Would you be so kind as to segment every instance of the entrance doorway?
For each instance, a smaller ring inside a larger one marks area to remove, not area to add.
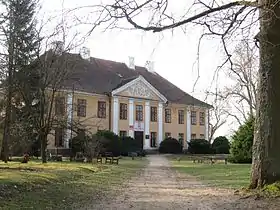
[[[144,134],[144,132],[142,131],[135,131],[134,133],[134,137],[136,141],[139,148],[139,149],[143,149]]]

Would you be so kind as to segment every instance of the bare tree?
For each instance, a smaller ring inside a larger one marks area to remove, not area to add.
[[[147,31],[158,32],[186,26],[191,24],[204,26],[208,31],[205,35],[208,35],[220,37],[227,58],[225,62],[229,63],[232,69],[233,64],[230,51],[227,47],[227,42],[239,36],[252,36],[253,26],[259,24],[260,31],[256,37],[260,50],[260,64],[258,78],[258,84],[255,133],[254,137],[253,156],[251,183],[251,188],[261,187],[267,183],[272,183],[280,179],[280,169],[279,165],[280,159],[278,149],[280,146],[280,131],[277,127],[280,117],[279,107],[280,99],[280,91],[274,91],[279,89],[280,74],[279,70],[280,62],[280,19],[278,18],[280,14],[280,3],[278,0],[238,1],[233,1],[226,3],[221,0],[204,1],[202,0],[195,0],[185,9],[180,16],[175,16],[170,5],[171,1],[144,0],[140,1],[132,0],[115,0],[113,4],[101,5],[92,7],[94,11],[100,14],[96,22],[93,23],[94,27],[102,23],[107,23],[107,27],[115,25],[118,19],[124,19],[135,28]],[[138,18],[143,16],[143,19]]]

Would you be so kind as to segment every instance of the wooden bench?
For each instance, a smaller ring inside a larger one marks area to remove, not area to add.
[[[109,163],[112,164],[113,160],[113,154],[110,152],[105,152],[105,164]]]
[[[102,165],[102,156],[97,156],[97,163],[101,163]]]
[[[117,157],[113,157],[112,160],[112,164],[117,164],[118,166],[119,160],[121,158]]]

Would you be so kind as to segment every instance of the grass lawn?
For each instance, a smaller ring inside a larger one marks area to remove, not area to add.
[[[117,189],[122,183],[146,164],[146,160],[124,158],[119,161],[119,165],[97,164],[66,162],[51,162],[44,164],[34,161],[24,164],[13,162],[7,164],[0,162],[0,209],[74,209],[101,199],[105,193],[110,193],[110,189],[114,188]]]
[[[194,163],[190,160],[183,160],[185,159],[179,161],[175,158],[171,158],[171,162],[174,168],[179,171],[196,177],[203,182],[212,186],[224,188],[229,188],[236,189],[249,186],[250,170],[250,164],[232,164],[228,163],[227,165],[223,163],[216,163],[212,165],[208,163]]]

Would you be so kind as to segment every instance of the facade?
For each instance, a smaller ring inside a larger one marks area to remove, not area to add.
[[[81,129],[91,133],[95,133],[99,130],[110,130],[119,135],[133,137],[142,144],[144,150],[157,149],[162,140],[169,136],[177,139],[181,141],[185,148],[187,147],[187,142],[195,138],[201,138],[208,139],[209,120],[208,115],[211,106],[187,94],[155,72],[151,68],[147,68],[134,66],[133,61],[128,65],[121,63],[94,58],[84,59],[80,57],[72,77],[65,86],[60,95],[56,98],[55,107],[55,111],[64,110],[66,115],[68,124],[79,121],[81,126]],[[48,149],[59,148],[69,148],[69,139],[74,135],[71,129],[64,130],[57,128],[49,137]],[[77,55],[71,54],[68,56],[75,56],[77,61]]]

